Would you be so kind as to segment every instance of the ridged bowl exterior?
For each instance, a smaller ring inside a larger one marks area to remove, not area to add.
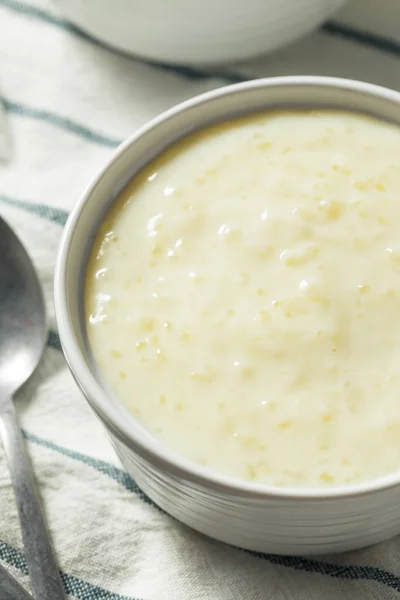
[[[359,497],[323,499],[290,499],[265,496],[261,499],[245,497],[215,490],[211,493],[209,487],[174,476],[165,471],[161,471],[134,453],[116,438],[112,438],[113,444],[123,465],[144,493],[163,510],[192,528],[208,536],[233,545],[255,551],[291,555],[311,555],[341,552],[371,545],[400,533],[400,487],[371,494],[361,502]]]
[[[281,490],[237,482],[207,471],[174,454],[147,433],[106,389],[92,359],[86,336],[83,309],[83,289],[87,259],[96,230],[104,215],[121,189],[139,169],[176,139],[209,123],[223,120],[239,114],[280,107],[307,108],[331,107],[365,112],[400,124],[400,93],[368,84],[346,80],[314,77],[286,77],[252,81],[213,91],[186,102],[155,119],[121,146],[81,199],[66,225],[58,257],[55,281],[56,313],[62,345],[72,373],[92,407],[107,429],[123,464],[145,494],[161,508],[189,526],[207,535],[231,544],[256,551],[286,554],[316,554],[336,552],[366,546],[400,533],[400,473],[395,474],[374,482],[347,488],[327,490]]]

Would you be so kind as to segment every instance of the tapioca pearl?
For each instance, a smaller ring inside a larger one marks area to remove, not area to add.
[[[252,322],[256,325],[263,324],[267,324],[271,322],[271,314],[269,310],[263,310],[254,314],[251,318]]]
[[[354,484],[354,483],[359,481],[360,480],[359,475],[357,472],[355,472],[349,475],[344,478],[344,482],[347,484]]]
[[[316,259],[320,252],[320,248],[316,244],[310,243],[299,243],[298,245],[284,249],[280,254],[280,258],[285,265],[292,267],[303,266]]]
[[[272,315],[280,314],[284,317],[288,318],[292,318],[305,316],[310,314],[310,305],[306,297],[303,297],[296,294],[292,297],[283,300],[273,301],[273,308],[278,309],[278,310],[273,311]]]
[[[263,398],[263,399],[259,401],[259,407],[263,410],[267,409],[265,408],[270,408],[271,403],[273,403],[270,398]]]
[[[397,434],[400,433],[400,422],[398,418],[396,416],[393,421],[389,423],[387,423],[386,428],[389,433],[393,433]]]
[[[270,151],[272,144],[272,142],[266,140],[256,145],[257,149],[263,152],[266,151]]]
[[[102,308],[101,307],[98,311],[90,314],[88,320],[91,325],[98,325],[101,323],[103,326],[109,323],[109,319],[107,313],[106,314]]]
[[[188,273],[188,277],[190,281],[197,284],[204,283],[206,282],[206,279],[196,271],[190,270]]]
[[[335,417],[335,414],[332,412],[325,412],[321,417],[322,423],[326,425],[329,424],[331,424]]]
[[[370,178],[366,178],[362,179],[357,179],[352,182],[353,187],[359,191],[364,193],[370,191],[376,190],[377,188],[376,189],[377,182]]]
[[[387,246],[385,250],[387,258],[394,264],[397,266],[400,265],[400,244],[397,242],[393,242],[388,246]]]
[[[371,290],[371,286],[367,283],[362,283],[357,285],[357,290],[360,295],[363,296],[370,294]]]
[[[231,243],[237,243],[241,241],[243,237],[243,231],[237,226],[224,223],[218,229],[218,240],[222,242]]]
[[[249,481],[253,481],[256,479],[257,475],[257,470],[255,466],[251,464],[248,464],[246,469],[247,471],[247,478]]]
[[[167,353],[162,348],[158,347],[157,347],[155,351],[155,357],[159,363],[164,364],[168,362],[168,360]]]
[[[171,249],[167,250],[166,255],[168,259],[168,262],[178,262],[179,260],[179,258],[177,252],[175,248],[169,248]]]
[[[226,236],[227,243],[228,242],[237,244],[241,242],[243,238],[243,232],[241,229],[237,228],[235,229],[231,229],[231,230]]]
[[[238,429],[238,425],[237,420],[233,417],[231,417],[227,416],[229,417],[224,417],[222,422],[221,425],[222,431],[229,436],[235,438],[233,439],[239,440],[239,435],[237,429]]]
[[[284,305],[284,301],[280,299],[273,299],[271,303],[271,306],[275,309],[279,309],[283,307]]]
[[[376,189],[380,192],[384,192],[386,191],[386,187],[385,186],[382,182],[378,181],[375,185]]]
[[[254,365],[248,363],[241,360],[234,360],[232,365],[233,367],[233,371],[238,374],[241,378],[250,380],[256,375],[257,371]]]
[[[323,482],[327,484],[332,484],[335,480],[335,478],[333,474],[329,472],[325,471],[320,474],[319,479]]]
[[[248,286],[251,282],[251,276],[249,272],[245,270],[241,270],[240,272],[235,275],[234,279],[236,283],[243,287],[248,287]]]
[[[143,316],[139,318],[138,323],[138,327],[140,331],[146,332],[153,331],[157,325],[157,321],[155,317],[151,316]]]
[[[151,247],[151,255],[153,258],[156,257],[160,257],[166,253],[166,249],[162,244],[158,243],[153,243]],[[156,262],[151,263],[155,266]]]
[[[168,185],[164,188],[163,193],[163,195],[167,197],[173,195],[175,191],[175,189],[172,185]]]
[[[291,382],[291,386],[294,388],[303,388],[305,387],[310,383],[311,379],[310,373],[305,371],[301,371],[292,376]]]
[[[392,288],[388,288],[382,293],[382,297],[389,300],[393,300],[398,298],[398,292],[397,290]]]
[[[246,246],[246,252],[251,256],[257,259],[261,262],[270,262],[273,258],[276,253],[276,249],[274,245],[262,242],[259,244],[254,244]]]
[[[300,237],[300,233],[304,239],[312,237],[314,232],[311,227],[319,224],[330,223],[338,220],[341,218],[343,210],[342,204],[335,200],[323,199],[318,195],[317,196],[313,196],[314,206],[302,206],[304,207],[294,209],[293,214],[295,216],[301,218],[304,223],[303,230],[299,230],[298,237]]]
[[[211,368],[203,369],[199,370],[191,371],[189,375],[192,382],[197,383],[211,383],[216,377],[216,371]]]
[[[330,295],[330,291],[321,281],[316,275],[309,275],[302,279],[299,284],[300,297],[310,303],[317,304],[324,308],[328,308],[331,302]],[[320,266],[318,264],[317,268]]]
[[[311,275],[302,279],[299,284],[299,288],[302,293],[307,296],[308,295],[313,294],[317,288],[318,282],[317,277],[313,275]]]
[[[335,163],[331,165],[332,172],[333,171],[335,171],[343,175],[347,178],[351,176],[353,171],[347,167],[342,164]]]
[[[330,221],[335,221],[339,219],[342,215],[343,209],[343,205],[339,201],[335,200],[324,199],[319,202],[318,207],[319,211]]]
[[[273,485],[278,488],[284,488],[286,487],[286,483],[281,479],[277,479],[273,480]]]
[[[357,236],[352,239],[352,250],[362,251],[363,250],[368,246],[368,240],[362,238],[358,236]]]
[[[348,410],[352,414],[357,414],[362,406],[364,396],[362,390],[355,386],[349,381],[346,381],[344,387],[343,391],[345,399],[345,404]]]
[[[246,451],[258,451],[259,447],[259,443],[258,436],[250,435],[242,435],[240,439],[240,446]]]
[[[296,422],[292,419],[285,419],[281,421],[276,425],[277,429],[284,431],[286,431],[292,429],[295,423]]]
[[[155,237],[162,227],[163,217],[163,213],[161,212],[151,217],[147,222],[147,235],[150,237]]]
[[[95,278],[98,280],[103,279],[109,273],[109,269],[107,268],[102,268],[98,270],[97,270],[95,274]]]
[[[193,335],[188,330],[184,330],[180,332],[178,337],[179,341],[186,344],[192,341],[193,339]]]
[[[136,342],[135,345],[136,350],[140,351],[144,350],[144,348],[148,346],[148,340],[146,339],[141,339]]]

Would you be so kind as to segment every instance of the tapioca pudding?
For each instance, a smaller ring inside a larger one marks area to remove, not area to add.
[[[258,114],[210,127],[175,144],[141,171],[123,191],[100,228],[89,263],[86,281],[86,313],[89,342],[105,383],[148,431],[176,452],[215,471],[242,480],[287,487],[324,487],[352,484],[400,469],[400,129],[393,125],[356,114],[334,111],[279,112]]]

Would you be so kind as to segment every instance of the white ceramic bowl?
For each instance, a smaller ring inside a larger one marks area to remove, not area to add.
[[[105,392],[92,360],[85,330],[83,310],[83,290],[87,259],[98,226],[118,193],[138,170],[168,145],[186,134],[207,124],[241,114],[272,107],[334,107],[365,112],[400,124],[400,93],[355,81],[314,77],[287,77],[251,81],[210,92],[179,105],[149,123],[120,147],[80,200],[69,220],[64,231],[56,269],[55,284],[56,313],[62,345],[71,370],[93,409],[105,426],[124,466],[144,492],[157,504],[179,520],[207,535],[244,548],[260,551],[288,554],[314,554],[346,550],[371,544],[400,533],[400,472],[368,483],[329,490],[283,490],[256,484],[242,483],[208,471],[175,454],[149,435],[115,398]]]
[[[275,49],[299,38],[318,26],[347,0],[196,0],[191,2],[187,0],[80,0],[58,0],[58,4],[68,20],[95,38],[120,50],[149,59],[164,62],[186,64],[202,64],[219,63],[242,59]]]

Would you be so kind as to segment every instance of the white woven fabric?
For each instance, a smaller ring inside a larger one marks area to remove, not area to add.
[[[86,185],[118,143],[153,116],[192,95],[241,79],[282,74],[318,74],[357,78],[400,89],[400,3],[396,0],[354,0],[324,28],[292,46],[267,57],[208,74],[198,69],[174,70],[121,56],[90,41],[64,24],[52,0],[0,0],[0,89],[7,112],[12,144],[12,160],[7,164],[0,163],[0,212],[22,237],[40,273],[45,292],[51,328],[55,332],[52,292],[53,270],[62,224]],[[395,539],[370,549],[311,561],[296,557],[256,556],[204,538],[164,515],[141,495],[121,468],[103,430],[72,381],[53,332],[38,373],[19,395],[18,407],[39,482],[66,589],[72,598],[83,600],[162,600],[166,599],[267,600],[356,600],[400,598],[400,539]],[[7,468],[0,448],[0,562],[29,589],[16,509]]]

